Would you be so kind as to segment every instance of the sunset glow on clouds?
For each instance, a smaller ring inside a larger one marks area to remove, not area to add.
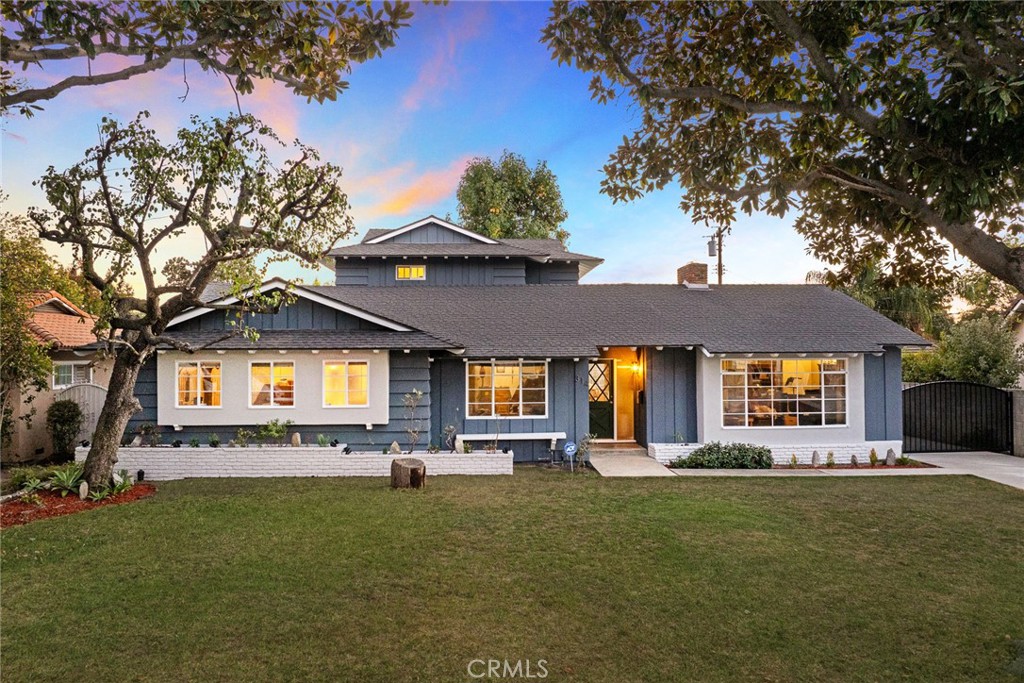
[[[344,167],[343,184],[360,234],[370,227],[396,227],[429,214],[457,216],[455,190],[466,163],[475,156],[498,156],[506,149],[522,154],[532,164],[543,158],[559,179],[569,216],[570,248],[607,259],[586,281],[672,282],[676,267],[692,259],[706,259],[706,228],[696,226],[678,210],[679,192],[671,188],[629,204],[614,205],[600,191],[601,167],[620,140],[636,126],[636,110],[625,101],[603,106],[589,100],[588,75],[556,64],[538,40],[549,9],[542,3],[452,3],[444,6],[416,5],[411,25],[400,32],[397,45],[378,59],[355,67],[348,90],[335,102],[309,103],[277,84],[258,80],[254,94],[241,97],[241,108],[270,124],[286,144],[297,138],[319,149],[324,160]],[[130,120],[143,108],[152,113],[149,122],[166,140],[192,116],[228,116],[237,111],[235,95],[225,79],[178,60],[162,71],[114,84],[73,89],[44,104],[44,110],[30,120],[7,118],[2,139],[2,183],[11,198],[6,209],[17,213],[45,201],[33,184],[50,164],[63,169],[80,160],[85,149],[97,142],[97,126],[104,115]],[[804,243],[786,221],[759,216],[741,219],[724,247],[728,282],[798,282],[820,265],[804,253]],[[87,73],[84,59],[67,64],[47,63],[47,70],[30,69],[23,75],[35,86],[75,73]],[[193,253],[203,246],[187,236],[161,256]],[[277,275],[329,278],[329,274],[285,269]],[[95,72],[116,63],[99,61],[93,64]]]

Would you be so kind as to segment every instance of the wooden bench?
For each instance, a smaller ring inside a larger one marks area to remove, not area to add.
[[[468,441],[475,442],[490,442],[543,440],[550,442],[549,450],[557,450],[557,441],[567,439],[566,432],[544,432],[522,433],[513,432],[509,433],[503,432],[497,433],[475,434],[457,434],[455,441],[456,452],[464,452],[464,442]]]

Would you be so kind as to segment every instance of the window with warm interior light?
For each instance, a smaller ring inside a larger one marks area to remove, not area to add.
[[[293,362],[252,362],[250,366],[250,407],[294,407],[294,395],[295,387]]]
[[[425,280],[425,265],[398,265],[396,268],[396,280],[414,281],[419,280]]]
[[[524,418],[542,418],[547,416],[547,388],[548,364],[543,361],[484,361],[486,362],[467,362],[467,417]]]
[[[843,359],[820,358],[816,359],[771,359],[721,360],[723,420],[723,427],[770,427],[841,426],[847,424],[847,361]]]
[[[364,407],[368,405],[368,363],[364,361],[325,361],[323,365],[323,407]]]
[[[176,367],[177,379],[177,390],[176,403],[177,407],[221,407],[222,386],[221,363],[216,361],[196,361],[194,362],[179,362]]]

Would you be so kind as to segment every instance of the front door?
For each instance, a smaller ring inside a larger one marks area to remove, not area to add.
[[[610,359],[598,359],[590,362],[589,371],[589,408],[590,432],[598,439],[615,439],[614,380],[614,361]]]

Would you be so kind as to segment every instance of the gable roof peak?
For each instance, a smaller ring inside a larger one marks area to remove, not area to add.
[[[426,217],[400,227],[371,235],[369,231],[363,240],[363,244],[378,244],[392,239],[402,234],[432,223],[475,240],[484,244],[499,244],[497,241],[431,214]]]

